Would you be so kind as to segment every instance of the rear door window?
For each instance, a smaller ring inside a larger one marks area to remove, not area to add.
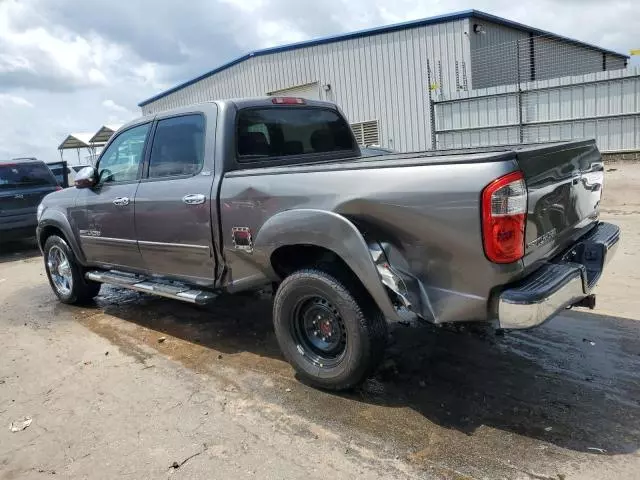
[[[241,110],[238,115],[237,128],[237,153],[240,161],[262,160],[271,158],[301,155],[327,154],[333,152],[351,152],[356,150],[349,125],[336,111],[322,108],[286,107],[268,107]]]
[[[149,164],[149,178],[159,178],[186,175],[194,175],[202,169],[204,158],[204,117],[198,114],[168,118],[158,121],[153,141]]]
[[[56,180],[49,168],[43,163],[37,163],[32,163],[0,164],[0,190],[4,190],[18,188],[50,186],[57,186]]]

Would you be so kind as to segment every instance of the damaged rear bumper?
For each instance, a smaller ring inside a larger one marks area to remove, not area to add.
[[[497,316],[500,329],[524,329],[538,326],[564,309],[580,302],[592,292],[608,262],[613,256],[620,240],[620,229],[615,225],[602,222],[581,239],[564,255],[556,261],[546,264],[524,279],[500,292],[497,298]]]

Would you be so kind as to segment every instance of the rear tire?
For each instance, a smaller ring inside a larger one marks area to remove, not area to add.
[[[386,321],[378,309],[367,296],[362,294],[360,285],[349,285],[349,280],[341,280],[321,270],[305,269],[291,274],[280,285],[275,296],[273,311],[275,333],[283,354],[303,380],[316,387],[333,390],[345,390],[353,387],[365,380],[375,369],[383,357],[387,335]]]
[[[53,235],[47,238],[43,250],[44,254],[45,268],[51,288],[62,303],[69,304],[81,304],[89,301],[99,294],[101,283],[86,280],[84,276],[85,270],[77,261],[75,256],[65,240],[57,235]]]

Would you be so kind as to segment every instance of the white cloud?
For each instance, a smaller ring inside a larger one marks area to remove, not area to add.
[[[0,72],[8,72],[17,71],[23,69],[29,69],[30,65],[29,61],[25,58],[18,55],[13,55],[6,53],[2,53],[0,56]]]
[[[107,80],[105,76],[101,71],[96,68],[91,68],[88,72],[87,77],[91,84],[96,85],[107,85]]]
[[[125,113],[129,113],[129,110],[125,107],[121,105],[117,104],[117,103],[110,99],[109,99],[102,101],[102,105],[107,109],[116,112]]]
[[[157,92],[169,88],[171,85],[160,80],[161,75],[157,64],[150,62],[146,62],[135,66],[131,70],[131,72],[137,81]]]
[[[71,89],[77,87],[100,86],[106,85],[106,78],[100,69],[100,60],[115,55],[108,50],[118,50],[116,46],[106,44],[97,37],[87,38],[56,28],[35,27],[22,30],[14,26],[12,19],[16,13],[13,9],[16,3],[12,1],[0,2],[0,47],[3,53],[0,57],[0,82],[11,85],[40,85],[44,87],[48,84],[51,89]]]
[[[265,5],[265,0],[221,0],[221,3],[229,4],[246,14],[250,14],[261,8]]]
[[[29,108],[33,108],[34,106],[33,104],[24,98],[19,96],[8,94],[0,94],[0,106],[9,106],[9,105],[25,107]]]
[[[256,30],[263,43],[261,46],[265,48],[290,43],[300,42],[306,39],[307,37],[304,33],[294,28],[283,28],[282,22],[272,21],[264,21],[259,23]]]

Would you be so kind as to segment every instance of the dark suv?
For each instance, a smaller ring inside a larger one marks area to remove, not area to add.
[[[0,160],[0,242],[32,237],[36,235],[37,217],[37,207],[44,196],[60,188],[53,174],[43,161],[35,160],[16,160],[6,161]]]

